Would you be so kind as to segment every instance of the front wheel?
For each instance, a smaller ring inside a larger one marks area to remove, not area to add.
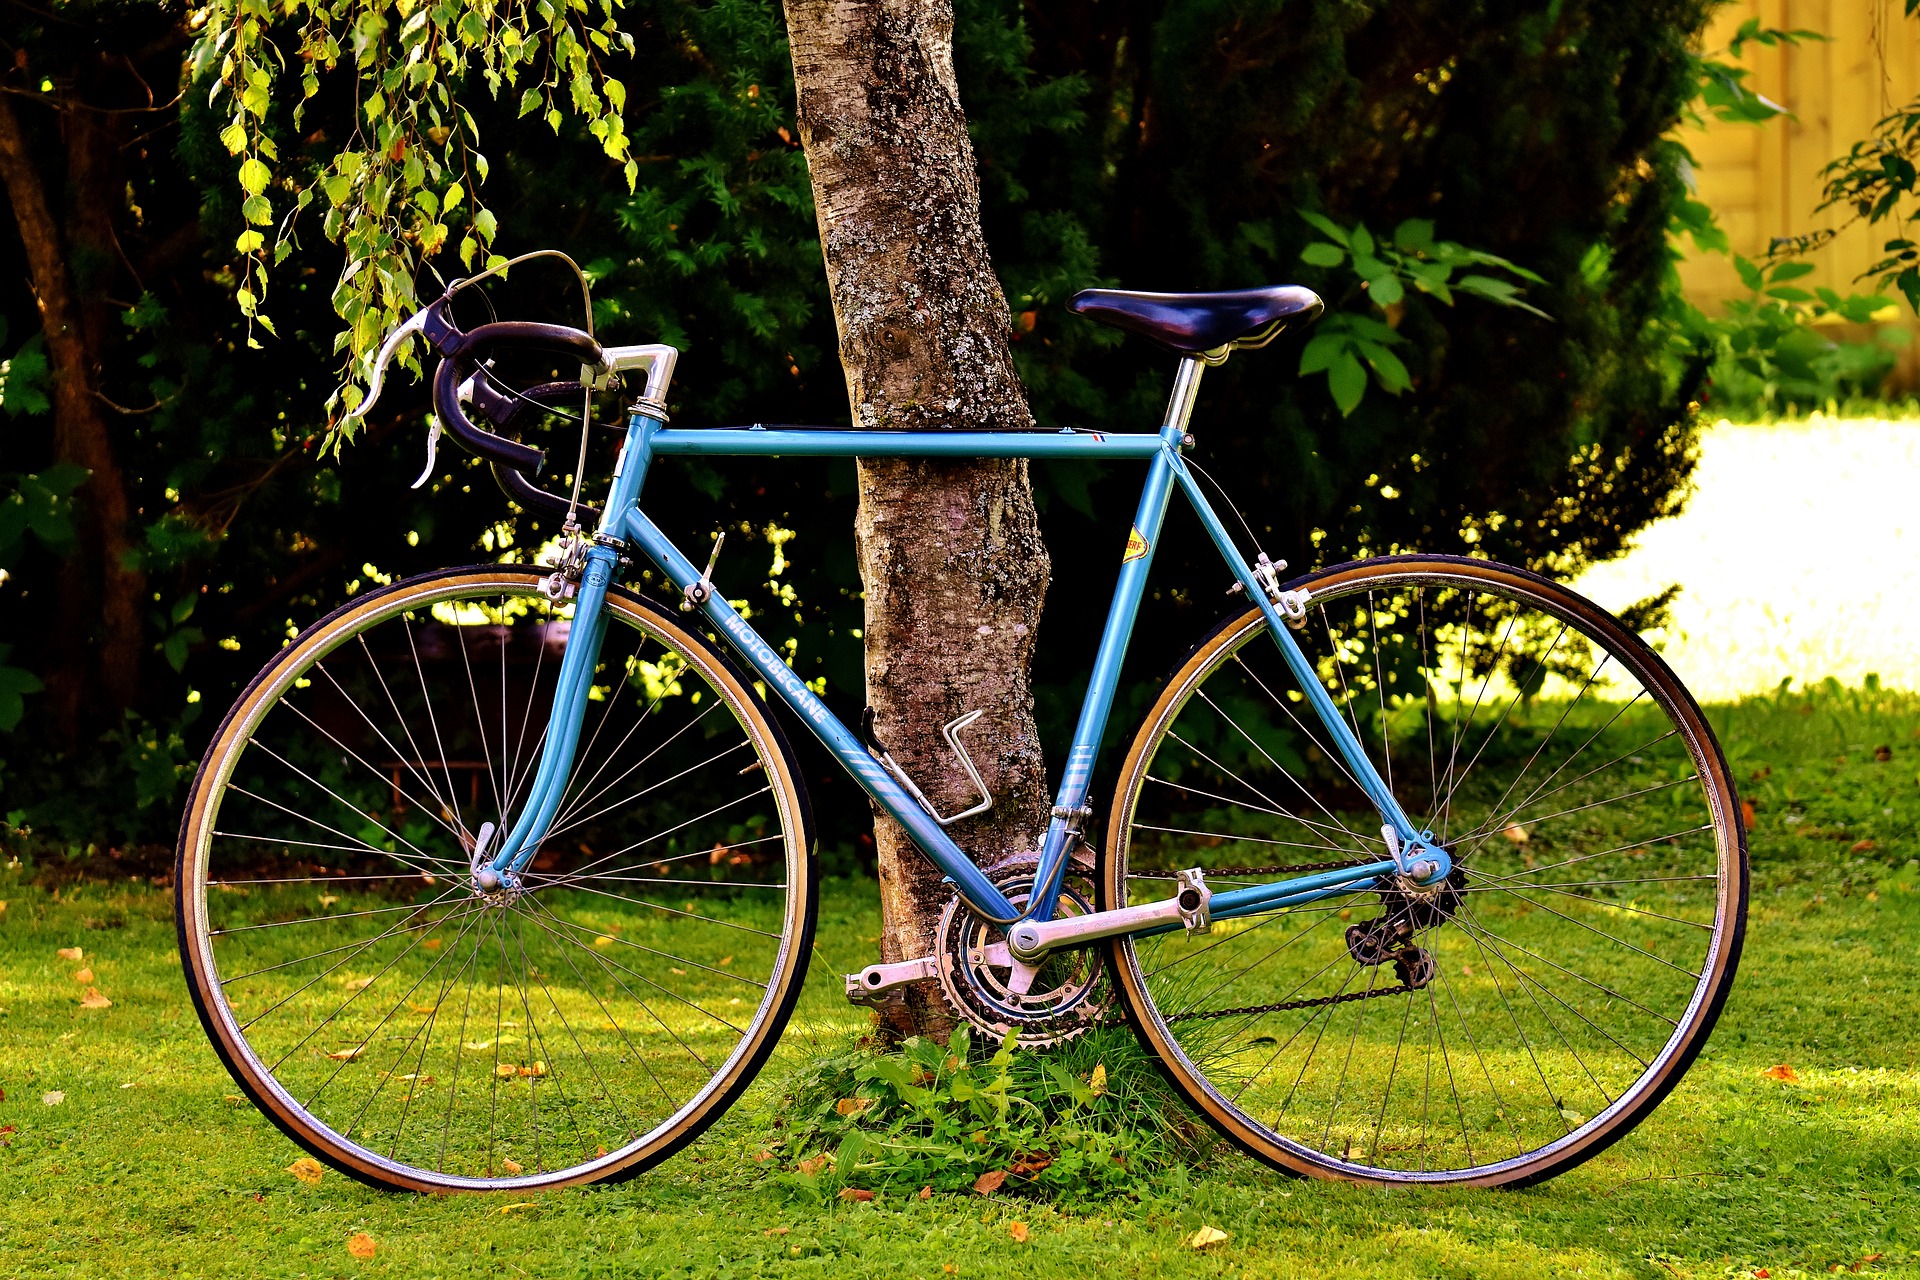
[[[1338,566],[1297,581],[1312,597],[1298,641],[1316,674],[1415,824],[1450,854],[1457,870],[1442,886],[1393,885],[1183,932],[1112,943],[1113,974],[1132,1020],[1184,1096],[1243,1149],[1288,1172],[1378,1184],[1528,1185],[1573,1167],[1622,1137],[1670,1091],[1705,1042],[1733,981],[1744,928],[1749,873],[1739,806],[1724,758],[1700,709],[1662,661],[1618,620],[1566,588],[1519,569],[1453,557],[1406,555]],[[1379,820],[1312,711],[1258,610],[1248,610],[1202,641],[1171,678],[1138,731],[1121,772],[1098,876],[1102,909],[1168,897],[1175,870],[1200,865],[1216,892],[1386,856]]]
[[[534,1190],[631,1175],[669,1156],[719,1116],[759,1070],[791,1011],[805,974],[816,901],[806,809],[792,755],[753,687],[704,637],[630,592],[612,591],[573,772],[549,834],[516,882],[482,893],[468,867],[483,827],[510,828],[538,769],[574,608],[541,595],[542,569],[488,566],[442,572],[365,595],[307,630],[271,660],[230,712],[202,760],[182,827],[177,878],[180,949],[194,1002],[214,1046],[241,1088],[292,1139],[335,1168],[379,1187],[413,1191]]]

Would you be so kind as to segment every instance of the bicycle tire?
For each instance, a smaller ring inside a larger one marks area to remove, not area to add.
[[[1301,641],[1317,673],[1385,776],[1400,764],[1400,795],[1416,825],[1429,820],[1457,863],[1450,889],[1418,899],[1389,890],[1224,923],[1209,935],[1110,942],[1114,981],[1129,1019],[1180,1095],[1239,1148],[1288,1173],[1380,1185],[1452,1183],[1517,1188],[1558,1175],[1626,1136],[1672,1090],[1707,1040],[1734,979],[1744,935],[1749,874],[1742,814],[1732,777],[1705,715],[1663,661],[1621,622],[1571,590],[1526,571],[1457,556],[1394,556],[1334,566],[1289,583],[1313,596]],[[1136,732],[1116,786],[1097,879],[1103,909],[1167,896],[1166,866],[1305,861],[1304,844],[1325,861],[1386,856],[1373,815],[1288,678],[1257,608],[1223,620],[1176,668]],[[1228,867],[1215,889],[1273,880],[1279,867]],[[1532,667],[1510,641],[1534,616]],[[1427,1090],[1418,1134],[1413,1125],[1416,1057]],[[1380,639],[1382,622],[1425,637],[1417,645]],[[1457,1111],[1457,1137],[1432,1121],[1443,1110]],[[1416,729],[1394,760],[1394,725]],[[1570,634],[1585,654],[1578,665],[1559,649]],[[1432,1104],[1437,1066],[1450,1095]],[[1618,799],[1590,800],[1593,791],[1625,787]],[[1596,879],[1631,861],[1626,878]],[[1271,722],[1239,724],[1265,707]]]
[[[550,571],[531,566],[478,566],[432,573],[365,594],[309,627],[268,662],[229,711],[200,763],[184,814],[175,874],[179,950],[195,1008],[215,1050],[245,1095],[296,1144],[335,1169],[378,1188],[420,1192],[537,1190],[631,1177],[676,1153],[722,1115],[765,1063],[802,989],[818,907],[811,820],[795,755],[751,682],[711,640],[627,589],[608,593],[606,639],[566,804],[513,899],[484,900],[461,864],[482,811],[506,826],[540,752],[533,738],[571,619],[537,590]],[[650,763],[675,742],[718,752],[693,767]],[[483,1148],[476,1107],[463,1106],[462,1082],[492,1098]],[[466,1008],[452,1041],[449,1000],[464,969]],[[476,680],[473,655],[498,653],[497,740],[492,666]],[[433,691],[458,687],[463,665],[472,716]],[[492,1026],[471,1021],[476,990],[493,1003]],[[658,826],[719,799],[722,808],[671,828]],[[437,1133],[406,1129],[417,1099]],[[419,699],[384,673],[410,673]],[[637,796],[604,801],[638,776]],[[638,832],[638,846],[601,853]],[[477,745],[487,763],[456,758]],[[273,947],[300,952],[282,964]]]

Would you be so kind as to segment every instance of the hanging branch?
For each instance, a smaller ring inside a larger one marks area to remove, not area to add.
[[[459,101],[476,75],[493,97],[522,85],[520,116],[537,115],[557,133],[569,115],[582,121],[633,186],[638,172],[624,127],[625,86],[606,71],[599,56],[634,48],[615,20],[624,0],[215,0],[191,14],[198,36],[190,67],[196,84],[212,80],[209,102],[227,117],[219,138],[235,158],[245,227],[233,246],[244,261],[235,301],[252,326],[275,333],[266,305],[271,272],[295,249],[300,218],[317,205],[324,235],[346,251],[331,301],[344,326],[335,338],[342,380],[327,404],[336,415],[360,403],[365,362],[385,334],[418,305],[413,282],[420,264],[452,245],[465,269],[502,261],[491,249],[498,222],[480,196],[489,171],[475,118]],[[296,130],[326,76],[345,73],[355,80],[354,132],[326,162],[301,172],[282,164],[268,126],[268,109],[289,77],[297,75],[302,95],[291,116]],[[413,366],[412,350],[403,347],[401,361]]]

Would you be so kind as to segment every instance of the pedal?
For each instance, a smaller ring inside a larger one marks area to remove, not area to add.
[[[939,977],[937,957],[930,955],[916,959],[889,964],[874,964],[857,973],[845,975],[845,990],[847,998],[851,1003],[868,1007],[878,1007],[884,1004],[888,993],[910,983]]]

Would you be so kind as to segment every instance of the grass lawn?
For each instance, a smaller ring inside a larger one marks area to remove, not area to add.
[[[842,1049],[863,1020],[838,997],[839,974],[872,956],[878,903],[871,883],[831,883],[807,996],[777,1058],[740,1107],[686,1154],[623,1186],[513,1200],[382,1196],[330,1171],[313,1187],[285,1172],[301,1153],[242,1101],[203,1039],[177,971],[169,892],[143,884],[66,883],[28,864],[0,870],[0,1273],[7,1275],[598,1275],[1067,1276],[1786,1276],[1843,1270],[1920,1276],[1920,965],[1920,699],[1832,689],[1749,701],[1713,712],[1755,811],[1753,912],[1739,984],[1710,1046],[1676,1093],[1628,1140],[1554,1183],[1522,1192],[1384,1193],[1285,1179],[1224,1150],[1137,1198],[1053,1207],[1010,1196],[940,1195],[813,1207],[772,1183],[774,1166],[754,1163],[783,1099],[781,1083],[817,1054]],[[1203,1223],[1230,1235],[1203,1253],[1183,1243]],[[83,966],[112,1006],[84,1009]],[[347,1250],[358,1232],[378,1246],[369,1260]]]

